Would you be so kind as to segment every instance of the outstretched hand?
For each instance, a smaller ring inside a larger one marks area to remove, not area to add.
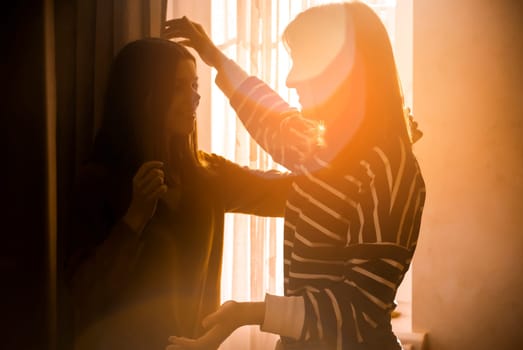
[[[217,68],[224,57],[220,49],[216,47],[204,29],[203,26],[198,23],[194,22],[183,16],[183,17],[173,19],[166,21],[162,36],[167,39],[183,39],[176,41],[186,46],[193,48],[207,65]]]
[[[217,349],[223,341],[225,341],[232,333],[237,328],[243,325],[242,316],[241,304],[234,301],[228,301],[221,305],[219,309],[205,318],[202,323],[207,332],[198,339],[194,339],[172,336],[168,339],[171,344],[166,347],[166,350],[184,349],[205,350]]]

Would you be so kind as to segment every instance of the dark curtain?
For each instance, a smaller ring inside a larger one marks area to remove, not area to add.
[[[2,169],[0,177],[0,197],[2,201],[0,212],[1,231],[0,258],[0,332],[2,349],[38,349],[47,350],[48,334],[47,330],[46,247],[47,224],[45,215],[47,207],[46,185],[46,146],[45,56],[43,40],[44,14],[44,1],[30,0],[2,3],[2,17],[0,35],[2,46],[0,58],[0,75],[2,79],[0,110],[2,136],[0,137],[2,154]]]
[[[57,224],[58,306],[57,340],[59,349],[69,349],[72,337],[70,300],[63,282],[63,274],[68,236],[75,233],[68,230],[68,219],[71,190],[77,169],[86,158],[100,122],[105,86],[111,62],[118,50],[132,40],[150,36],[160,36],[161,20],[165,18],[166,0],[54,0],[55,20],[56,96],[57,120]]]

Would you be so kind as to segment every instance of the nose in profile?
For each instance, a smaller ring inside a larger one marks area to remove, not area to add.
[[[297,71],[293,68],[292,67],[288,74],[286,80],[286,86],[289,88],[295,88],[297,84],[298,81],[296,72]]]

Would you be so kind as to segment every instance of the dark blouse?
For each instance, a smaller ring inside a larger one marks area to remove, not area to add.
[[[74,301],[77,349],[164,349],[171,335],[195,337],[201,334],[201,320],[220,305],[220,281],[224,219],[226,211],[266,216],[283,216],[292,176],[272,170],[265,172],[241,167],[217,155],[206,155],[212,175],[201,178],[193,188],[183,188],[178,205],[169,205],[167,201],[159,200],[155,214],[140,235],[134,232],[121,220],[130,202],[132,190],[132,180],[110,172],[108,168],[98,164],[87,164],[77,178],[69,242],[69,257],[67,265],[68,284]]]

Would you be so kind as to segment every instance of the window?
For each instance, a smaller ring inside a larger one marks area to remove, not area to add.
[[[293,90],[286,89],[285,80],[290,64],[290,60],[280,40],[281,33],[287,24],[300,12],[308,7],[334,1],[322,0],[303,0],[299,1],[281,0],[213,0],[205,10],[187,1],[169,2],[168,17],[188,16],[204,25],[217,45],[231,58],[235,60],[248,72],[261,78],[282,95],[291,105],[298,106],[297,97]],[[225,237],[222,278],[222,300],[263,300],[266,292],[283,295],[283,219],[263,218],[227,213],[225,225]],[[211,84],[208,89],[209,97],[202,90],[202,101],[210,100],[210,117],[199,116],[199,128],[202,129],[202,120],[208,120],[209,138],[202,142],[208,144],[211,151],[241,164],[260,169],[281,168],[252,140],[235,115],[227,100],[215,85]],[[383,21],[391,38],[407,104],[412,107],[412,43],[412,0],[370,0],[364,1],[373,8]],[[277,338],[273,335],[260,333],[257,327],[241,327],[219,349],[270,349]],[[400,303],[410,303],[411,280],[409,271],[396,297]],[[215,71],[209,71],[209,78],[215,80]]]

